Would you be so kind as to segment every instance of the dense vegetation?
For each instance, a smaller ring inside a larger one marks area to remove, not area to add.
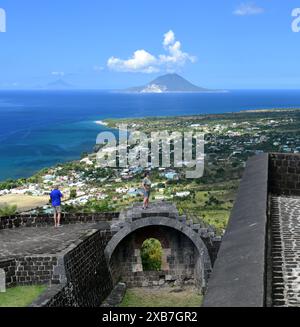
[[[159,271],[161,270],[162,258],[162,252],[163,252],[161,243],[160,243],[157,239],[151,238],[144,241],[141,248],[141,256],[143,268],[144,271]]]
[[[0,217],[6,217],[15,215],[17,211],[17,206],[15,205],[5,205],[0,207]]]

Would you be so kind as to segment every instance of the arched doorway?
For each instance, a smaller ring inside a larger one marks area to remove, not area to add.
[[[140,250],[141,252],[141,258],[143,271],[159,271],[162,269],[162,265],[163,249],[161,244],[159,240],[154,238],[147,238],[143,243]]]
[[[108,244],[105,253],[110,266],[112,276],[115,283],[121,280],[127,283],[128,287],[142,287],[164,285],[192,284],[203,290],[206,285],[207,276],[211,268],[210,260],[207,249],[200,236],[189,227],[176,220],[164,217],[150,217],[138,220],[125,227],[116,234]],[[149,238],[155,238],[162,244],[162,264],[160,271],[144,271],[141,258],[141,248],[144,241]]]

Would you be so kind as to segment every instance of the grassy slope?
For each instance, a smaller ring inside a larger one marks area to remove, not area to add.
[[[132,289],[128,289],[122,302],[120,306],[123,307],[200,307],[202,303],[202,296],[196,293],[196,291],[187,289],[179,292],[174,292],[174,289],[167,288],[157,289],[152,289],[134,288]]]
[[[4,293],[0,293],[0,307],[25,307],[29,305],[44,291],[46,287],[42,285],[38,285],[40,286],[19,286],[11,288],[8,288],[6,292]]]

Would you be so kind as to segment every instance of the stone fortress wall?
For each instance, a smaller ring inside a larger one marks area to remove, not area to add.
[[[110,231],[100,230],[93,233],[78,244],[74,248],[69,250],[60,258],[60,262],[55,268],[60,277],[60,284],[55,287],[52,284],[45,293],[37,300],[31,306],[64,307],[93,307],[100,306],[113,289],[113,285],[110,273],[106,261],[104,250],[108,241],[111,237]]]
[[[300,225],[299,221],[300,211],[300,154],[293,154],[271,153],[252,157],[248,162],[231,215],[229,223],[221,245],[211,278],[208,283],[208,289],[204,299],[204,307],[260,307],[267,306],[300,307],[300,279],[299,275],[300,267]]]
[[[109,240],[112,236],[108,224],[108,229],[103,229],[102,225],[97,229],[90,229],[79,239],[71,244],[65,249],[57,253],[52,253],[51,242],[51,237],[49,232],[49,249],[44,245],[43,254],[31,254],[9,255],[12,257],[0,257],[0,268],[5,271],[6,286],[48,284],[49,286],[45,293],[36,301],[31,305],[36,306],[99,306],[104,299],[108,296],[112,289],[112,280],[107,265],[104,250]],[[0,218],[0,230],[7,232],[12,231],[16,231],[21,235],[24,227],[26,231],[33,230],[36,235],[44,228],[52,228],[53,220],[52,215],[17,215],[13,217]],[[118,217],[120,213],[100,213],[91,215],[79,214],[64,214],[62,218],[62,223],[70,227],[75,224],[94,223],[107,222]],[[13,246],[9,242],[8,247]]]
[[[65,226],[58,230],[52,227],[52,216],[18,215],[14,217],[0,218],[0,232],[4,233],[8,242],[2,242],[5,250],[0,257],[0,267],[6,272],[6,283],[8,287],[16,285],[45,284],[49,285],[47,289],[31,306],[65,307],[70,306],[86,306],[90,307],[99,306],[122,280],[129,287],[145,287],[177,285],[194,285],[204,292],[209,274],[222,238],[215,237],[212,229],[187,221],[185,217],[179,217],[177,210],[174,205],[162,202],[153,206],[152,212],[143,213],[138,203],[140,213],[136,217],[136,209],[120,213],[101,213],[92,215],[80,214],[63,215],[62,222]],[[162,270],[158,272],[151,272],[143,271],[140,255],[140,248],[144,240],[151,237],[157,238],[163,246]],[[68,242],[65,248],[56,245],[56,249],[51,248],[51,240],[59,243],[61,237],[67,238],[69,231],[75,235]],[[44,233],[43,241],[49,239],[49,248],[46,242],[40,249],[38,243],[33,244],[31,237],[35,238],[39,233]],[[27,233],[27,246],[31,242],[29,250],[23,253],[21,233]],[[21,242],[15,251],[10,251],[10,235]],[[75,227],[81,231],[80,235],[74,232]],[[59,232],[63,234],[57,235],[51,235]]]

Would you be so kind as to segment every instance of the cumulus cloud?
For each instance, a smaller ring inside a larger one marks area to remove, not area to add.
[[[6,13],[4,9],[0,8],[0,34],[1,32],[5,33],[6,31]]]
[[[184,52],[181,49],[181,43],[180,41],[176,41],[175,35],[173,31],[169,31],[169,32],[165,34],[164,42],[163,43],[165,47],[165,49],[170,53],[167,55],[160,55],[159,57],[161,65],[162,64],[166,64],[170,70],[171,70],[173,65],[175,69],[176,67],[177,66],[183,66],[188,62],[194,63],[196,61],[196,57]]]
[[[143,49],[135,51],[131,58],[124,60],[116,57],[112,57],[108,59],[107,66],[112,70],[120,72],[132,72],[153,73],[158,72],[163,69],[171,70],[175,70],[183,66],[188,62],[194,63],[196,61],[196,57],[192,56],[187,53],[182,51],[181,46],[181,42],[176,40],[175,33],[171,30],[164,34],[163,46],[167,54],[163,54],[156,56],[151,54]]]
[[[239,16],[256,15],[258,15],[263,13],[265,12],[264,8],[258,6],[254,3],[243,3],[232,13]]]
[[[173,31],[171,30],[167,32],[164,36],[164,41],[163,43],[165,47],[169,46],[169,45],[174,43],[175,41],[175,35]]]
[[[108,62],[107,64],[110,69],[115,70],[121,72],[135,72],[152,73],[157,71],[157,59],[152,55],[146,51],[144,50],[136,50],[131,59],[125,60],[113,57],[109,58]]]

